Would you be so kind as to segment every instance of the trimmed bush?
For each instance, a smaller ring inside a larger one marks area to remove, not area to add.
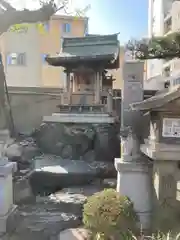
[[[89,229],[93,234],[99,234],[104,236],[104,239],[108,239],[108,238],[117,236],[123,233],[123,235],[130,232],[134,232],[136,229],[137,220],[137,216],[133,208],[133,204],[128,197],[122,196],[113,189],[107,189],[95,194],[88,198],[86,204],[84,205],[83,216],[83,220],[85,227]]]

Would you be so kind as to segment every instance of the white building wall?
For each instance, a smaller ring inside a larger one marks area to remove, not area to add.
[[[150,39],[153,36],[163,36],[164,34],[164,16],[171,10],[172,4],[175,0],[149,0],[148,22],[148,35]],[[144,88],[146,89],[159,90],[163,88],[164,88],[164,83],[160,82],[157,82],[153,77],[157,77],[158,80],[158,76],[162,75],[164,61],[163,63],[163,60],[154,59],[156,60],[148,60],[147,63],[147,79],[144,84]]]
[[[163,0],[149,0],[149,9],[148,24],[149,22],[148,29],[149,37],[150,39],[153,35],[156,36],[162,36],[163,34],[163,25],[164,27],[163,20]],[[149,79],[161,74],[162,68],[162,60],[160,60],[154,59],[156,60],[148,60],[147,63],[147,79]],[[156,83],[154,82],[149,81],[149,84],[153,89],[157,89],[157,87],[153,85],[156,85]],[[148,84],[147,82],[144,86],[147,86]]]

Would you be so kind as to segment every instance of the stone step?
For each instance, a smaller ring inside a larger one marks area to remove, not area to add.
[[[103,190],[105,188],[116,188],[116,180],[114,179],[104,179],[106,180],[101,180],[97,181],[93,184],[91,184],[83,186],[77,186],[73,187],[65,188],[61,190],[44,197],[37,196],[36,199],[36,205],[43,204],[41,203],[46,203],[47,208],[52,208],[52,206],[58,206],[59,211],[62,211],[67,213],[71,213],[77,215],[82,215],[82,212],[83,206],[87,199],[87,197],[91,196],[96,193]]]
[[[0,130],[0,141],[2,141],[2,142],[10,140],[10,131],[7,129],[3,129],[5,130]]]
[[[106,116],[100,116],[96,117],[95,114],[91,116],[85,116],[85,113],[84,116],[81,116],[81,114],[76,114],[72,116],[71,114],[67,114],[67,116],[54,115],[50,116],[44,116],[43,118],[43,122],[45,123],[50,122],[69,123],[113,123],[115,122],[115,118],[114,117]]]
[[[46,204],[47,208],[51,208],[55,206],[58,207],[58,210],[61,211],[68,213],[73,213],[71,214],[82,216],[82,212],[83,206],[86,201],[88,196],[90,196],[99,191],[103,190],[103,187],[99,185],[99,186],[88,185],[86,186],[80,186],[68,188],[66,188],[62,190],[45,197],[36,197],[36,204],[37,206],[42,204],[43,201]]]
[[[34,206],[36,205],[27,205],[19,207],[19,211],[21,218],[19,222],[18,226],[14,232],[8,236],[7,240],[34,240],[39,239],[37,240],[57,239],[59,233],[65,229],[71,228],[75,228],[79,227],[82,223],[80,217],[69,213],[60,212],[58,208],[48,208],[50,207],[45,205],[47,204],[43,204],[40,206],[41,205]]]
[[[91,116],[98,117],[109,117],[109,114],[107,113],[96,113],[92,112],[90,113],[53,113],[52,116],[56,116],[63,117],[69,116],[69,115],[73,117],[73,116],[76,117],[77,115],[83,117],[93,117]]]
[[[59,239],[57,240],[86,240],[90,239],[90,232],[87,231],[89,230],[82,228],[78,228],[76,229],[68,229],[64,231],[61,232],[59,236]]]
[[[23,204],[18,207],[16,222],[16,229],[12,234],[6,235],[2,238],[0,240],[30,240],[59,239],[63,236],[62,240],[66,239],[71,240],[77,239],[78,240],[86,240],[85,235],[76,230],[70,230],[63,232],[61,231],[68,229],[73,229],[77,228],[82,225],[82,211],[83,205],[86,201],[87,197],[106,188],[116,186],[116,179],[106,179],[102,180],[96,180],[93,184],[84,186],[78,186],[69,188],[65,188],[59,191],[48,196],[40,197],[41,196],[36,197],[36,203]],[[67,238],[75,231],[77,238]]]

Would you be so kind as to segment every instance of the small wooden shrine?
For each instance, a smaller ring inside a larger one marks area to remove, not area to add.
[[[117,34],[112,35],[89,35],[86,37],[68,38],[64,38],[61,52],[56,56],[48,56],[46,59],[49,65],[57,67],[63,67],[66,74],[66,84],[61,105],[77,105],[86,106],[90,105],[95,107],[100,106],[107,104],[108,95],[110,95],[112,91],[112,81],[114,80],[112,76],[108,76],[108,69],[115,69],[119,68],[119,54],[120,48]]]

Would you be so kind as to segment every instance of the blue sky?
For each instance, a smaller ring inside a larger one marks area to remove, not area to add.
[[[86,13],[89,18],[89,27],[90,33],[108,34],[112,33],[116,33],[120,32],[119,38],[122,43],[127,42],[129,38],[133,37],[138,38],[147,36],[147,31],[148,23],[147,25],[148,5],[148,0],[90,0],[71,0],[74,7],[83,7],[89,4],[91,5],[91,9]]]
[[[89,18],[89,29],[90,33],[99,34],[107,34],[116,33],[120,32],[119,38],[121,43],[125,43],[129,39],[133,37],[135,38],[139,38],[147,36],[147,30],[148,26],[147,22],[148,10],[148,0],[69,0],[69,11],[72,12],[76,9],[82,9],[90,4],[91,6],[90,10],[86,14]],[[22,7],[33,7],[37,6],[38,0],[25,1],[19,0],[9,0],[13,5],[17,7],[18,5]],[[57,4],[63,0],[55,0]]]

